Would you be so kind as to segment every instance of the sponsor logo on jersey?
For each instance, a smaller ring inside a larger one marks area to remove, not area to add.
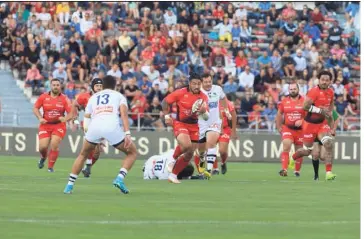
[[[228,134],[224,134],[220,137],[223,138],[231,139],[230,138],[230,136]]]
[[[304,134],[304,138],[312,138],[314,136],[311,134]]]
[[[288,113],[287,115],[287,119],[290,121],[294,121],[299,120],[303,117],[302,116],[299,112],[291,112],[293,113]]]
[[[208,105],[210,109],[217,108],[218,106],[218,102],[210,102]]]

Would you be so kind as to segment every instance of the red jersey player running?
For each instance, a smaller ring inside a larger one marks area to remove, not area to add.
[[[334,180],[337,176],[331,172],[333,159],[333,138],[331,134],[331,130],[334,127],[332,115],[332,111],[334,107],[334,91],[330,88],[332,77],[331,73],[327,71],[323,71],[318,74],[319,81],[319,85],[311,89],[307,94],[304,104],[304,109],[308,112],[303,123],[303,141],[305,148],[297,151],[293,156],[294,161],[301,157],[310,155],[312,151],[314,142],[316,138],[322,143],[325,150],[326,178],[326,180]],[[316,160],[317,164],[320,161]]]
[[[231,115],[231,119],[230,121],[226,115],[226,114],[222,105],[220,103],[220,111],[222,115],[222,130],[218,141],[219,143],[219,152],[221,159],[221,172],[222,174],[226,174],[227,170],[226,162],[228,157],[228,147],[230,140],[231,139],[232,139],[236,140],[237,138],[236,130],[237,120],[237,116],[234,105],[231,101],[227,101],[228,105],[228,111],[229,111]],[[215,160],[213,173],[217,174],[218,172],[218,164]]]
[[[176,119],[173,120],[173,124],[174,134],[178,143],[174,153],[173,158],[177,160],[168,179],[171,183],[180,183],[176,176],[189,164],[189,162],[192,158],[199,139],[199,135],[198,118],[199,116],[207,120],[209,115],[207,108],[208,97],[200,91],[202,78],[198,75],[192,73],[190,76],[189,84],[188,86],[175,91],[170,94],[163,100],[162,105],[163,111],[165,115],[166,124],[172,124],[172,119],[169,114],[170,105],[177,103],[177,112]],[[195,102],[200,102],[201,99],[203,101],[199,104],[195,104]]]
[[[58,157],[59,153],[59,145],[66,133],[66,122],[72,118],[72,114],[70,112],[71,109],[69,101],[65,95],[61,93],[61,82],[57,79],[53,79],[51,82],[51,91],[47,93],[43,93],[37,100],[34,105],[33,110],[34,113],[40,122],[38,137],[39,137],[39,151],[41,155],[41,159],[39,160],[38,165],[39,169],[42,169],[44,167],[44,163],[47,157],[48,150],[49,144],[51,148],[48,155],[48,172],[54,172],[54,165]],[[43,108],[43,116],[40,112],[40,108]],[[67,116],[65,116],[65,112],[67,112]]]
[[[305,112],[303,108],[304,98],[299,95],[299,87],[297,83],[293,83],[289,85],[289,96],[283,100],[278,106],[278,111],[276,117],[276,126],[282,137],[283,150],[281,154],[281,160],[282,168],[279,174],[282,176],[287,176],[287,171],[289,160],[289,152],[293,143],[296,151],[301,148],[303,144],[302,125]],[[300,171],[303,158],[301,157],[295,161],[295,176],[298,177],[300,176]],[[284,114],[284,120],[282,125],[282,114]]]
[[[74,116],[78,115],[78,111],[85,110],[86,107],[89,100],[93,93],[97,93],[103,89],[103,84],[102,80],[98,78],[94,78],[91,82],[91,92],[89,92],[81,93],[72,104],[72,111]],[[83,175],[84,173],[84,177],[89,177],[91,174],[91,168],[94,163],[98,160],[100,153],[101,147],[100,149],[100,144],[95,147],[95,150],[90,153],[87,158],[85,167],[82,170]]]

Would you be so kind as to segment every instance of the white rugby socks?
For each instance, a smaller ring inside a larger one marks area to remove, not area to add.
[[[214,148],[209,148],[207,151],[206,157],[207,163],[207,170],[210,171],[212,170],[214,162],[215,162],[217,155],[217,151],[216,147]]]

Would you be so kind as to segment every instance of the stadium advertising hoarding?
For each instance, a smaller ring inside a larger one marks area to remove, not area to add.
[[[279,162],[280,155],[282,148],[279,135],[271,134],[255,134],[243,133],[239,135],[239,140],[231,141],[229,148],[229,161],[254,162]],[[39,140],[37,136],[38,130],[35,128],[0,128],[0,155],[29,156],[39,157],[37,150]],[[132,132],[133,139],[136,144],[139,154],[139,158],[144,160],[153,155],[160,154],[172,148],[177,144],[171,132],[156,132],[144,131],[142,132]],[[338,136],[335,141],[334,148],[334,160],[341,163],[360,163],[360,137],[348,136]],[[68,132],[61,145],[60,154],[61,157],[75,157],[81,148],[83,140],[83,135],[80,130],[79,132]],[[120,158],[118,151],[111,146],[106,145],[103,155],[108,155],[101,157],[112,158]]]

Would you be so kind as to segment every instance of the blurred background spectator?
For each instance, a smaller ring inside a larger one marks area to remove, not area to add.
[[[160,130],[165,127],[160,117],[160,103],[167,94],[186,84],[190,72],[211,73],[215,83],[221,85],[230,100],[234,101],[239,115],[239,127],[272,130],[277,103],[288,94],[286,85],[291,82],[298,82],[301,94],[305,95],[309,89],[317,85],[317,73],[328,68],[334,75],[333,86],[337,108],[342,117],[359,115],[360,103],[359,81],[351,81],[354,73],[358,78],[360,55],[359,12],[360,4],[356,2],[273,2],[116,2],[7,2],[0,4],[0,53],[1,69],[5,69],[5,62],[9,62],[15,78],[26,82],[26,86],[32,89],[32,98],[49,89],[49,81],[55,77],[62,81],[65,94],[73,101],[81,91],[89,90],[89,83],[93,78],[111,74],[118,80],[117,88],[127,97],[134,126]]]

